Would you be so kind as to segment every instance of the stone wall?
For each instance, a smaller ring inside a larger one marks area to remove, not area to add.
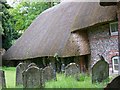
[[[111,59],[112,57],[117,55],[119,54],[118,51],[118,35],[111,36],[110,33],[109,28],[109,24],[105,24],[107,25],[103,25],[89,28],[88,31],[88,36],[90,44],[91,54],[91,62],[93,65],[96,61],[97,63],[97,60],[101,60],[99,59],[99,55],[102,55],[109,64],[109,65],[112,69],[112,63]]]

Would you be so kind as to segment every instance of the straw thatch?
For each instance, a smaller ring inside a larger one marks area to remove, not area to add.
[[[75,41],[72,44],[71,40],[73,39],[74,33],[71,34],[71,30],[72,31],[90,26],[94,24],[103,22],[108,21],[114,20],[116,16],[116,11],[115,13],[116,7],[108,7],[104,8],[97,3],[82,3],[68,2],[63,2],[45,11],[37,17],[25,32],[16,42],[9,50],[5,53],[3,58],[6,60],[22,60],[30,58],[40,57],[49,56],[54,56],[56,52],[60,57],[74,56],[78,55],[82,55],[89,54],[89,48],[87,44],[89,42],[84,42],[83,36],[82,38],[81,36],[78,38],[81,38],[79,43],[81,43],[78,47]],[[85,48],[86,46],[86,50]]]
[[[68,40],[64,49],[63,53],[62,53],[64,57],[77,56],[81,55],[85,55],[90,54],[90,50],[89,46],[87,33],[84,31],[79,31],[71,34],[69,39]]]
[[[114,7],[112,6],[113,7],[105,6],[107,7],[100,6],[100,5],[99,3],[95,3],[94,1],[94,3],[90,3],[89,1],[89,3],[83,2],[84,3],[80,3],[79,10],[78,14],[79,13],[78,15],[77,15],[74,23],[71,30],[74,31],[79,30],[77,29],[82,29],[87,27],[95,25],[99,23],[107,22],[108,21],[115,20],[116,18],[117,13],[117,9],[116,9],[114,5]]]

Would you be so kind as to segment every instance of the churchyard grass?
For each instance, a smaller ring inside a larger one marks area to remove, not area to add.
[[[16,71],[15,67],[4,67],[2,68],[5,72],[5,76],[7,89],[8,88],[15,88],[15,75],[16,75],[15,71]]]
[[[105,81],[102,83],[98,83],[92,84],[91,80],[91,76],[86,75],[82,75],[81,73],[81,76],[80,81],[76,81],[73,77],[65,77],[64,74],[57,74],[57,81],[51,80],[53,81],[49,81],[45,83],[45,88],[101,88],[105,87],[108,82],[109,81]],[[6,80],[7,88],[19,88],[22,86],[16,87],[15,86],[15,79],[16,75],[15,71],[16,71],[15,67],[5,67],[1,68],[5,71],[5,76]]]
[[[108,81],[104,81],[103,83],[98,83],[92,84],[91,79],[91,77],[87,75],[81,75],[80,78],[81,76],[80,81],[76,81],[73,77],[66,77],[62,74],[57,74],[57,81],[52,80],[54,81],[45,82],[47,83],[45,84],[46,86],[44,87],[49,88],[104,88],[106,85]]]

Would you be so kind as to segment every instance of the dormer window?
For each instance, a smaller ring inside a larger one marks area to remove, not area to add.
[[[111,23],[110,24],[110,30],[111,36],[114,35],[118,35],[118,22],[113,22]]]

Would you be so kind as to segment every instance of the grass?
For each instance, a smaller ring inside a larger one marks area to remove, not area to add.
[[[5,71],[6,87],[9,88],[15,88],[15,79],[16,75],[15,71],[16,71],[15,67],[4,67],[1,69]]]
[[[104,88],[106,85],[108,81],[104,81],[103,83],[98,83],[92,84],[91,79],[91,77],[87,75],[81,75],[80,77],[80,81],[76,81],[73,77],[65,77],[64,74],[57,74],[57,81],[51,80],[53,81],[49,81],[45,83],[45,88]],[[21,86],[20,87],[16,87],[15,84],[15,76],[16,78],[15,74],[16,75],[15,71],[16,71],[15,67],[4,67],[2,68],[5,72],[5,76],[6,80],[7,88],[20,88]]]
[[[46,84],[45,88],[104,88],[105,87],[107,82],[105,81],[102,83],[98,83],[92,84],[91,79],[91,77],[86,75],[81,75],[80,77],[80,81],[76,81],[73,77],[66,77],[62,74],[57,74],[57,81],[52,81],[46,82],[45,86]]]

